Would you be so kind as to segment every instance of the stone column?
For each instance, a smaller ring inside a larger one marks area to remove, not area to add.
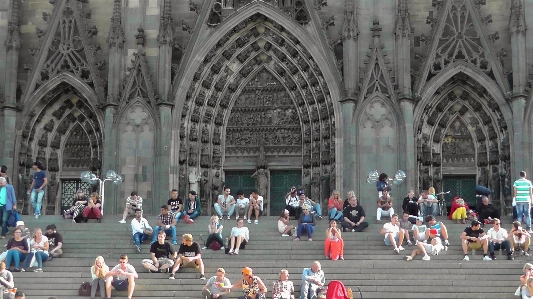
[[[114,170],[120,174],[120,169],[117,168],[119,164],[117,160],[118,156],[116,142],[118,125],[114,121],[116,116],[117,106],[109,103],[105,108],[104,129],[104,139],[103,143],[104,147],[103,152],[102,171],[102,175],[105,176],[105,173],[109,170]],[[113,215],[119,213],[117,206],[121,199],[117,198],[118,194],[116,185],[107,181],[104,185],[105,192],[104,209],[105,215]]]
[[[157,150],[156,151],[157,155],[155,169],[155,176],[156,174],[155,182],[157,182],[154,192],[153,211],[157,211],[160,206],[165,203],[169,196],[170,190],[174,188],[173,186],[169,186],[170,178],[171,159],[170,158],[172,143],[172,104],[166,103],[160,103],[159,105],[160,126],[161,124],[159,139],[156,143]]]
[[[355,143],[357,131],[357,126],[352,121],[356,105],[356,100],[353,98],[347,98],[341,101],[342,105],[342,113],[343,129],[342,133],[343,139],[342,145],[343,155],[343,159],[342,188],[342,192],[346,193],[351,190],[354,190],[357,184],[356,150],[356,145]]]

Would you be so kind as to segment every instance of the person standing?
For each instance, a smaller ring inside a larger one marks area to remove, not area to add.
[[[7,168],[8,170],[7,166],[3,165],[1,166],[0,167],[0,177],[4,177],[9,185],[10,183],[11,185],[11,182],[9,176],[7,174]]]
[[[7,183],[6,178],[0,176],[0,218],[2,222],[1,225],[2,227],[1,232],[0,239],[5,239],[8,231],[7,222],[12,210],[16,210],[16,198],[13,186]]]
[[[28,189],[28,194],[32,194],[30,196],[34,212],[35,219],[38,219],[41,213],[42,200],[44,195],[44,189],[47,184],[47,179],[46,172],[42,168],[42,164],[38,161],[33,162],[33,168],[34,170],[32,183],[29,190]]]
[[[526,171],[521,171],[519,174],[520,178],[515,181],[513,185],[513,201],[516,201],[516,206],[518,218],[521,219],[522,213],[526,220],[526,230],[530,233],[532,233],[531,228],[531,218],[530,212],[531,200],[533,197],[533,186],[530,180],[526,180]]]

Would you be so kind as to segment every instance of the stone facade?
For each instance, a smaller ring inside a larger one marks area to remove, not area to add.
[[[168,198],[170,189],[177,188],[184,197],[191,188],[199,192],[206,208],[221,193],[227,172],[250,171],[268,203],[275,201],[271,176],[282,171],[301,172],[300,185],[312,199],[325,199],[334,190],[355,191],[366,206],[374,207],[374,186],[365,183],[368,172],[376,169],[392,177],[398,168],[405,171],[408,179],[393,191],[398,199],[409,189],[446,189],[450,178],[471,177],[476,183],[493,188],[496,203],[503,194],[509,207],[509,189],[519,170],[530,171],[532,148],[531,63],[533,45],[525,15],[533,9],[533,4],[523,0],[398,0],[394,1],[330,0],[60,0],[40,1],[0,0],[0,94],[1,164],[7,165],[19,194],[24,194],[30,178],[32,161],[41,161],[48,171],[50,183],[45,197],[46,214],[58,214],[76,188],[95,189],[76,181],[81,171],[90,170],[103,178],[108,170],[116,170],[125,180],[120,186],[105,182],[105,211],[112,214],[121,212],[125,198],[134,189],[147,201],[146,210],[154,213]],[[27,207],[28,199],[18,198]]]

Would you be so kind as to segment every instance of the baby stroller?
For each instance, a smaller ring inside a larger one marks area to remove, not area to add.
[[[337,280],[333,280],[328,284],[327,289],[326,298],[329,299],[353,299],[351,292],[351,290],[347,290],[342,282]]]

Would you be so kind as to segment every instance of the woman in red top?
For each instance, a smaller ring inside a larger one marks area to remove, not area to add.
[[[452,202],[452,204],[449,216],[448,216],[450,220],[456,220],[458,224],[462,222],[464,224],[466,224],[467,214],[467,210],[468,212],[469,208],[466,202],[461,198],[457,196]]]
[[[332,219],[339,220],[342,218],[343,205],[343,201],[340,197],[339,193],[336,189],[332,192],[332,196],[329,198],[328,205],[328,211],[329,219],[332,220]]]

